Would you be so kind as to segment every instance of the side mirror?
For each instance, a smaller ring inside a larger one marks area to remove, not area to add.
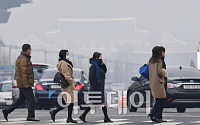
[[[132,77],[132,79],[131,77],[132,81],[138,81],[139,80],[138,77]]]

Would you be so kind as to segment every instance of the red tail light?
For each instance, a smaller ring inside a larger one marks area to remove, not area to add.
[[[16,86],[12,86],[12,88],[19,88]]]
[[[169,98],[168,101],[169,102],[174,98]]]
[[[81,83],[80,83],[74,88],[77,90],[79,90],[83,88],[83,84]]]
[[[37,84],[36,85],[36,89],[39,90],[43,90],[43,88],[39,83]]]

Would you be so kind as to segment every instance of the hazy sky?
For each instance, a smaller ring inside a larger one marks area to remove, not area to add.
[[[11,13],[12,11],[8,24],[0,24],[0,37],[8,44],[20,45],[21,43],[30,41],[34,48],[46,48],[49,50],[57,50],[65,48],[76,54],[90,56],[93,51],[100,51],[106,54],[104,57],[114,59],[120,59],[131,62],[141,63],[146,63],[150,55],[152,47],[156,45],[161,45],[165,46],[168,53],[166,58],[169,65],[189,65],[192,58],[196,62],[196,51],[199,46],[200,36],[200,7],[200,0],[33,0],[33,4],[23,4],[22,7],[10,9]],[[36,62],[38,61],[43,62],[42,55],[32,59]],[[58,60],[57,58],[53,58],[48,61]],[[53,62],[55,65],[56,61]]]

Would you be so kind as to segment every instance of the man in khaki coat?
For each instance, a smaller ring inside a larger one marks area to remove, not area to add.
[[[4,117],[8,122],[8,114],[9,114],[13,111],[19,106],[27,100],[28,106],[28,114],[27,121],[40,121],[37,119],[35,119],[35,99],[32,88],[34,85],[34,76],[32,64],[31,59],[30,53],[31,55],[31,46],[28,44],[24,44],[22,47],[22,51],[20,55],[17,59],[15,68],[17,85],[19,89],[20,92],[19,99],[16,100],[12,105],[7,108],[2,110]]]

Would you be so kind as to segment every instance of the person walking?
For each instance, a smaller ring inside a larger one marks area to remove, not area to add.
[[[95,92],[101,92],[101,94],[95,95],[95,94],[91,96],[100,96],[100,98],[98,98],[99,103],[93,103],[94,105],[98,104],[103,104],[105,105],[102,108],[104,115],[104,121],[105,123],[110,122],[112,122],[108,116],[107,109],[106,105],[105,104],[106,103],[105,98],[105,92],[104,88],[105,84],[105,75],[107,71],[106,65],[104,63],[102,59],[102,54],[98,52],[95,52],[90,60],[90,63],[91,65],[89,69],[89,77],[90,87],[90,91]],[[84,122],[86,122],[85,118],[87,114],[90,110],[90,107],[87,107],[84,112],[79,118]],[[94,97],[93,100],[97,101],[96,97],[95,99]]]
[[[63,95],[64,101],[65,104],[69,104],[68,109],[68,117],[66,122],[69,123],[78,123],[77,121],[72,119],[72,114],[75,100],[74,97],[75,99],[74,95],[75,96],[73,91],[75,90],[75,84],[73,76],[73,65],[71,61],[69,59],[69,54],[68,50],[61,50],[59,53],[59,63],[57,64],[57,68],[59,72],[63,74],[66,80],[68,81],[69,85],[67,88],[63,88],[61,85],[61,90],[62,92],[66,92],[70,94],[71,98],[71,100],[68,99],[66,95]],[[55,121],[55,117],[58,112],[64,109],[64,107],[62,107],[59,105],[55,110],[51,110],[50,112],[51,118],[53,121],[53,122]]]
[[[22,47],[22,51],[20,56],[17,57],[15,68],[16,76],[17,86],[19,89],[19,99],[18,99],[12,104],[9,107],[2,110],[4,117],[8,122],[8,114],[10,114],[12,112],[19,106],[27,100],[28,108],[28,114],[27,121],[39,121],[39,119],[36,119],[35,116],[35,99],[32,88],[34,85],[34,76],[32,64],[31,59],[30,53],[31,55],[31,45],[27,44],[24,44]]]
[[[151,114],[148,115],[151,117],[151,120],[158,123],[166,122],[168,121],[164,121],[162,118],[163,107],[166,99],[166,92],[164,86],[165,82],[164,78],[166,75],[167,74],[165,69],[162,68],[162,61],[161,59],[162,55],[162,51],[160,47],[156,46],[155,46],[152,51],[152,56],[149,61],[149,75],[150,87],[152,94],[156,101],[151,111]]]

